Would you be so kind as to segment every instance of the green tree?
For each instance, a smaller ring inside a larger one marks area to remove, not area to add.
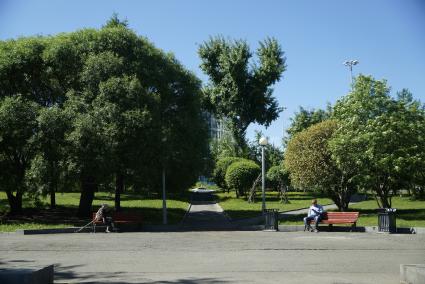
[[[225,117],[230,121],[232,133],[240,148],[246,148],[245,134],[248,127],[252,122],[267,126],[276,119],[282,110],[273,96],[273,90],[270,86],[280,80],[281,75],[286,69],[285,63],[286,59],[279,44],[275,39],[269,38],[262,42],[256,52],[258,59],[258,64],[249,65],[252,54],[247,43],[242,40],[231,41],[220,37],[215,37],[200,45],[198,53],[202,61],[200,67],[209,77],[211,83],[205,88],[206,104],[218,117]]]
[[[110,138],[109,132],[114,132],[113,125],[108,124],[108,120],[112,120],[111,116],[112,109],[104,106],[98,101],[92,105],[87,103],[76,95],[72,95],[65,103],[65,111],[72,122],[72,126],[66,136],[66,141],[69,146],[67,150],[67,168],[77,179],[81,187],[81,194],[78,212],[78,217],[88,217],[91,213],[91,207],[95,192],[96,192],[101,181],[106,178],[110,171],[110,165],[109,167],[111,149],[113,141]]]
[[[285,169],[283,165],[276,165],[271,167],[270,167],[266,174],[268,187],[272,188],[276,190],[283,186],[288,186],[290,185],[290,181],[289,172]]]
[[[285,167],[281,164],[282,165],[277,165],[270,167],[266,174],[267,182],[268,187],[269,187],[279,192],[282,204],[283,203],[289,203],[289,200],[287,194],[286,194],[291,182],[290,181],[289,173]]]
[[[328,120],[316,124],[297,134],[289,141],[285,155],[284,165],[290,173],[291,182],[295,187],[304,188],[317,189],[327,194],[335,203],[340,211],[345,211],[348,207],[351,195],[355,192],[355,186],[351,182],[351,177],[337,167],[337,163],[333,160],[331,151],[328,145],[338,127],[336,120]]]
[[[245,195],[249,190],[257,177],[261,171],[260,167],[253,161],[248,160],[244,160],[236,161],[230,165],[227,169],[225,177],[226,184],[228,188],[232,188],[235,189],[237,197],[241,195]]]
[[[425,134],[424,112],[418,104],[410,103],[406,96],[401,96],[397,99],[393,99],[389,94],[390,90],[385,81],[379,81],[363,75],[357,77],[352,92],[337,102],[334,108],[333,117],[339,120],[340,127],[330,143],[332,152],[339,168],[344,172],[350,173],[357,184],[364,189],[374,191],[379,207],[390,208],[392,204],[391,197],[400,189],[412,184],[418,184],[419,172],[423,171],[425,158],[425,146],[423,138]]]
[[[215,168],[213,174],[214,181],[216,185],[223,189],[227,189],[229,193],[230,188],[227,187],[225,177],[228,167],[233,163],[237,161],[241,161],[242,159],[243,158],[235,157],[224,157],[219,159],[216,163]]]
[[[6,192],[10,208],[10,214],[18,214],[22,212],[22,196],[27,190],[25,179],[26,172],[35,153],[34,141],[34,135],[37,130],[37,125],[36,121],[38,108],[36,104],[29,101],[21,96],[15,96],[13,97],[7,97],[0,100],[0,188]]]
[[[180,192],[195,182],[202,168],[208,147],[207,140],[206,124],[201,115],[201,82],[179,63],[172,54],[167,54],[158,49],[146,39],[138,36],[127,27],[126,21],[120,21],[115,14],[101,30],[89,29],[47,37],[24,38],[0,42],[0,98],[20,96],[44,108],[57,108],[63,111],[69,125],[65,132],[64,140],[66,148],[61,166],[54,168],[74,183],[73,187],[80,186],[82,191],[78,213],[81,216],[89,216],[94,193],[99,186],[106,187],[115,180],[117,208],[120,207],[119,198],[125,184],[153,191],[160,191],[162,169],[167,170],[167,190]],[[57,149],[47,153],[47,145],[56,143],[54,133],[62,128],[42,130],[37,137],[38,152],[33,161],[24,165],[31,168],[29,176],[38,191],[47,192],[42,183],[55,184],[54,178],[59,173],[49,174],[49,167]],[[48,125],[56,119],[50,116],[42,122]]]
[[[34,141],[37,152],[37,156],[31,161],[31,165],[27,175],[29,182],[29,186],[34,188],[43,195],[50,194],[50,206],[53,210],[56,206],[55,192],[57,192],[61,176],[64,170],[63,168],[65,155],[65,134],[70,125],[68,118],[59,106],[55,106],[40,109],[37,119],[37,132],[34,137]]]
[[[286,130],[287,136],[285,139],[285,144],[296,134],[302,131],[315,124],[326,120],[330,117],[331,111],[331,107],[332,106],[328,105],[327,110],[315,109],[307,110],[302,107],[300,107],[298,112],[295,113],[294,117],[290,119],[291,123],[290,127]]]
[[[265,164],[267,168],[281,164],[283,159],[283,151],[270,142],[265,147],[264,151],[265,157]],[[249,159],[256,161],[260,164],[262,161],[262,147],[259,143],[260,138],[264,136],[261,131],[255,131],[255,136],[254,140],[249,142],[249,156],[248,154]],[[268,141],[270,139],[267,137]]]

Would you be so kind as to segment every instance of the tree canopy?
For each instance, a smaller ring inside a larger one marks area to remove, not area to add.
[[[286,167],[290,173],[291,183],[297,187],[304,188],[316,189],[326,193],[333,200],[340,210],[346,210],[352,194],[355,190],[355,186],[350,183],[350,176],[348,176],[338,168],[336,163],[333,159],[328,145],[338,127],[337,121],[333,120],[327,120],[316,124],[297,134],[289,141],[284,162]]]
[[[123,191],[125,186],[160,191],[161,175],[163,168],[167,173],[167,186],[169,191],[180,191],[193,184],[198,176],[208,149],[206,124],[202,116],[201,103],[201,83],[195,76],[184,68],[173,56],[158,49],[146,39],[137,35],[129,29],[126,21],[121,21],[115,14],[102,29],[86,29],[51,36],[22,38],[0,42],[0,107],[6,117],[0,122],[4,138],[13,124],[6,125],[6,119],[24,124],[20,131],[18,150],[25,154],[25,162],[6,165],[2,162],[2,167],[15,167],[16,177],[19,167],[31,170],[27,178],[53,185],[49,191],[53,194],[59,175],[72,181],[72,187],[81,187],[82,192],[79,209],[79,216],[89,216],[92,199],[97,188],[115,182],[116,197]],[[1,159],[6,158],[13,139],[0,140],[5,145],[0,154]],[[36,152],[29,155],[30,143],[35,143]],[[6,172],[2,171],[0,177],[5,178]],[[52,172],[52,167],[62,172]],[[23,107],[29,104],[37,107]],[[119,209],[119,198],[116,203]],[[17,108],[14,104],[23,106]]]
[[[421,177],[425,167],[425,113],[419,102],[413,101],[411,94],[406,90],[402,91],[396,100],[389,95],[390,90],[385,80],[379,81],[367,76],[358,76],[352,92],[336,103],[332,116],[339,121],[340,126],[330,144],[333,156],[339,168],[345,173],[351,175],[360,188],[367,190],[371,190],[375,193],[379,206],[387,208],[391,207],[391,196],[401,189],[419,185],[423,186],[423,181]]]
[[[200,67],[209,77],[210,81],[204,91],[206,98],[206,104],[211,111],[220,117],[225,117],[230,121],[232,133],[239,147],[245,148],[245,134],[248,127],[251,123],[257,123],[261,125],[269,126],[271,122],[278,118],[279,114],[282,110],[273,94],[272,85],[280,80],[282,74],[286,69],[285,60],[281,47],[275,39],[269,38],[261,42],[256,54],[258,58],[258,62],[249,62],[253,54],[245,40],[227,40],[219,36],[212,38],[200,45],[198,52],[202,62]]]

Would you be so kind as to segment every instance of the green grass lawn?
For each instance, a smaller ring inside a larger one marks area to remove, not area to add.
[[[80,193],[59,193],[56,195],[57,209],[53,210],[48,209],[49,198],[41,199],[42,204],[37,206],[29,198],[24,198],[23,203],[23,215],[14,217],[5,216],[9,208],[5,192],[0,192],[0,223],[0,231],[14,231],[18,229],[28,229],[51,228],[79,226],[89,222],[90,219],[81,220],[75,217],[79,203]],[[162,199],[155,196],[149,198],[138,194],[121,194],[121,205],[124,211],[137,212],[143,216],[144,224],[162,224]],[[182,219],[189,205],[187,201],[190,199],[186,196],[177,196],[169,195],[167,202],[168,224],[174,224],[179,223]],[[96,212],[102,203],[114,206],[114,195],[106,192],[96,192],[92,210]]]
[[[236,199],[235,192],[225,193],[221,192],[216,194],[220,205],[227,214],[233,219],[253,217],[260,215],[262,204],[261,193],[257,193],[256,203],[248,203],[245,198]],[[266,192],[266,209],[277,209],[280,211],[290,211],[309,207],[313,198],[317,198],[319,203],[324,205],[333,203],[330,199],[317,195],[313,195],[312,193],[296,192],[288,192],[289,204],[281,203],[277,192]]]
[[[396,214],[396,221],[397,227],[425,227],[425,201],[413,201],[409,200],[409,197],[393,197],[393,201],[392,207],[397,209]],[[378,221],[377,204],[374,199],[369,200],[350,205],[349,211],[360,211],[360,216],[357,225],[360,226],[378,226]],[[299,225],[303,224],[303,220],[304,214],[300,215],[291,216],[284,220],[280,220],[280,224],[295,225]]]

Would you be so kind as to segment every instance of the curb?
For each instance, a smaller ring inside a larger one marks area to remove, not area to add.
[[[383,232],[379,232],[377,226],[365,227],[358,227],[340,226],[342,227],[336,226],[331,227],[325,226],[319,226],[320,231],[327,232],[348,232],[367,233],[390,234]],[[72,227],[68,228],[40,229],[16,230],[16,232],[5,232],[1,234],[16,234],[23,235],[46,234],[74,233],[81,227]],[[187,230],[179,225],[144,225],[141,230],[135,232],[179,232],[198,231],[196,230]],[[220,228],[220,231],[260,231],[264,230],[264,224],[256,222],[256,224],[238,224],[232,223],[232,228]],[[399,227],[396,234],[425,234],[425,227]],[[280,232],[300,232],[304,231],[304,225],[279,225],[278,228]],[[85,228],[81,233],[91,233],[93,229],[89,228]],[[200,231],[214,231],[218,229],[200,228]]]

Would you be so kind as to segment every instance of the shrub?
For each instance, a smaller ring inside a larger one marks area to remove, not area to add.
[[[226,172],[225,179],[227,186],[231,188],[235,189],[237,196],[241,195],[246,193],[252,185],[255,180],[260,173],[261,170],[259,166],[253,161],[242,159],[244,160],[233,162],[228,168]]]
[[[234,162],[242,160],[242,158],[236,157],[226,157],[219,159],[216,164],[213,175],[214,181],[218,187],[222,188],[223,189],[227,189],[225,178],[226,172],[229,166]]]
[[[268,170],[266,175],[267,181],[267,185],[268,187],[273,189],[278,190],[279,186],[289,186],[290,182],[289,178],[289,174],[285,168],[281,165],[276,165],[278,166],[273,166]]]

